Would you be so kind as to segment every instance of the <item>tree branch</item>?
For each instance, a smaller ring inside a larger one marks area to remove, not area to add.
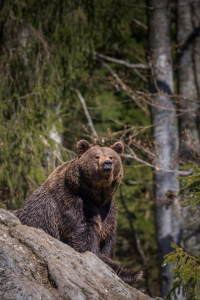
[[[137,157],[133,150],[130,148],[132,147],[130,147],[126,145],[126,146],[131,154],[127,154],[125,153],[121,155],[124,157],[130,158],[134,159],[139,162],[145,164],[145,165],[150,167],[156,170],[157,171],[162,171],[166,173],[174,173],[182,175],[189,175],[190,173],[191,172],[184,171],[174,170],[172,169],[158,168],[158,166],[151,164]]]
[[[70,88],[76,92],[81,102],[86,116],[88,120],[88,123],[90,127],[94,137],[98,140],[99,140],[99,138],[94,126],[91,118],[89,113],[84,99],[81,94],[79,90],[72,88]]]
[[[142,75],[137,69],[132,70],[134,71],[134,73],[138,75],[144,82],[148,82],[147,78]]]
[[[148,26],[147,26],[138,20],[137,19],[133,19],[134,23],[135,23],[143,28],[143,29],[147,30],[148,28]]]
[[[93,53],[98,57],[103,59],[107,61],[119,64],[126,66],[127,68],[136,69],[149,69],[149,66],[145,64],[132,64],[128,62],[123,60],[117,59],[101,54],[100,54],[95,51]]]
[[[127,86],[126,85],[112,69],[107,63],[103,62],[102,63],[111,73],[121,87],[127,94],[145,113],[147,115],[149,115],[149,112],[147,111],[146,104],[144,106],[144,103],[140,103],[136,96],[133,93],[131,89]]]

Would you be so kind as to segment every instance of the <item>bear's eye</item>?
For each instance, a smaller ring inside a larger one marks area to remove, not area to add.
[[[97,155],[96,154],[95,158],[98,159],[101,157]]]
[[[112,160],[113,158],[113,156],[110,156],[109,159]]]

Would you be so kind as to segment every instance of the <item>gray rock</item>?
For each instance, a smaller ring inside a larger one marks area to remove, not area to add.
[[[90,252],[80,254],[70,247],[46,234],[43,230],[30,227],[21,224],[17,217],[4,209],[0,209],[0,299],[5,300],[49,300],[70,299],[74,300],[103,299],[121,300],[125,299],[138,300],[150,300],[151,298],[126,284],[120,279],[112,269],[101,261],[97,256]]]

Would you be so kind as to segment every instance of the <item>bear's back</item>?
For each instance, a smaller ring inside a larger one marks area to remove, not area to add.
[[[69,169],[71,164],[74,160],[65,163],[58,167],[54,171],[42,185],[30,196],[26,200],[20,209],[18,213],[18,217],[22,224],[32,227],[44,229],[43,230],[54,237],[59,238],[60,226],[62,222],[60,213],[58,207],[60,207],[59,203],[56,203],[61,199],[61,195],[65,197],[65,174]]]

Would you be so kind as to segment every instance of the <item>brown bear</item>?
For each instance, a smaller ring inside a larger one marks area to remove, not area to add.
[[[42,229],[48,234],[72,247],[79,252],[91,251],[107,264],[127,283],[131,284],[137,281],[142,275],[142,271],[133,273],[124,268],[113,260],[115,239],[116,221],[116,207],[114,199],[114,194],[120,183],[123,175],[123,169],[120,156],[124,149],[123,144],[117,141],[111,148],[97,146],[91,147],[87,141],[82,140],[77,143],[78,153],[78,157],[61,165],[53,172],[42,186],[28,198],[18,212],[18,217],[22,224]]]

